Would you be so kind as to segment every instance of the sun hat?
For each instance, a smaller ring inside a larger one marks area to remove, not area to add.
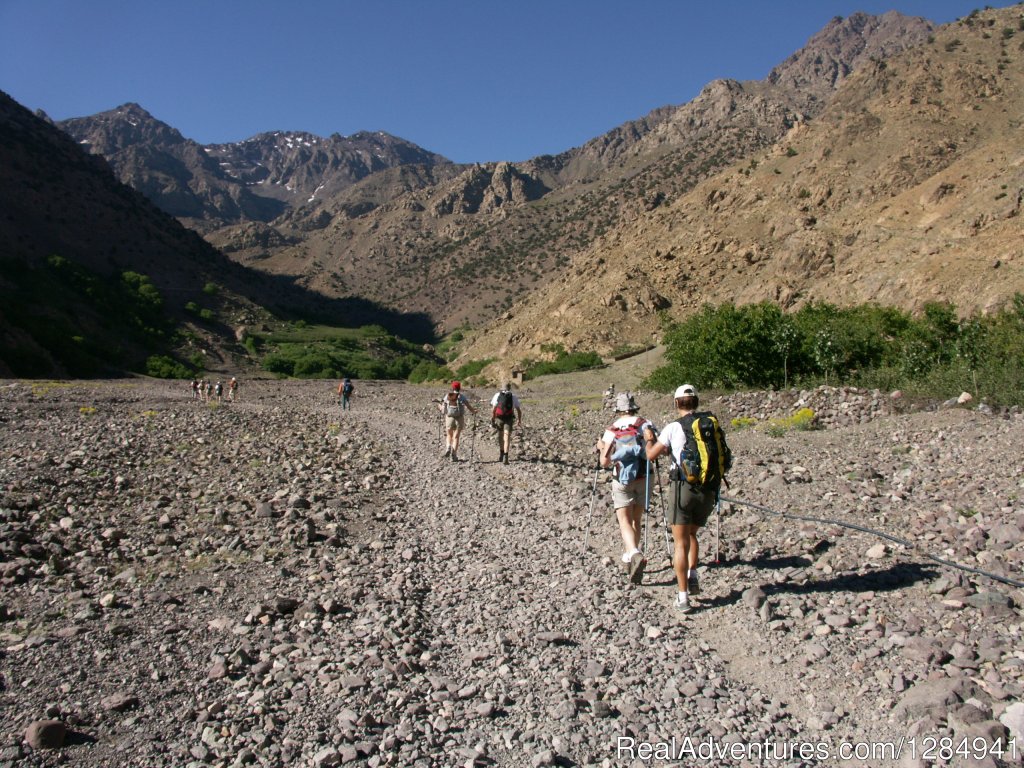
[[[676,399],[687,397],[697,396],[697,392],[693,385],[685,384],[677,388],[673,397]]]
[[[632,396],[629,394],[624,392],[618,394],[616,397],[615,410],[623,412],[633,412],[639,410],[639,407]]]
[[[461,386],[460,382],[456,381],[453,381],[451,385],[452,389],[455,390],[460,390]]]

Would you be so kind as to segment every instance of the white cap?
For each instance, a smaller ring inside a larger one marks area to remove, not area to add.
[[[685,384],[677,388],[674,395],[674,399],[679,399],[684,397],[697,396],[697,392],[693,385]]]

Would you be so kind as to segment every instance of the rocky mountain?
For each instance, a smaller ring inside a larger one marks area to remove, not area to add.
[[[467,354],[476,358],[499,356],[513,359],[537,355],[542,344],[556,342],[606,353],[623,344],[648,344],[659,337],[661,312],[681,318],[705,303],[773,301],[790,308],[815,299],[845,304],[872,301],[913,308],[929,300],[950,300],[965,313],[995,308],[1024,287],[1021,204],[1024,193],[1024,158],[1019,147],[1019,121],[1024,109],[1024,69],[1021,64],[1024,17],[1019,7],[981,12],[937,30],[925,43],[884,60],[876,59],[845,77],[826,108],[815,119],[796,123],[781,140],[708,178],[670,204],[636,213],[629,222],[608,232],[579,254],[561,277],[529,297],[479,338]]]
[[[138,368],[148,356],[177,347],[181,355],[201,354],[206,368],[227,366],[242,350],[235,337],[243,326],[268,323],[274,317],[319,317],[338,324],[381,324],[412,338],[429,331],[429,323],[414,315],[397,315],[363,300],[339,300],[308,292],[289,279],[271,276],[237,265],[135,190],[117,180],[104,158],[88,154],[65,133],[0,92],[0,241],[6,245],[0,259],[0,375],[92,375]],[[172,144],[175,132],[139,125]]]
[[[244,213],[225,216],[229,203],[181,218],[238,261],[297,281],[328,296],[361,296],[399,309],[427,312],[443,330],[464,323],[477,325],[499,314],[564,269],[605,234],[631,224],[637,217],[686,193],[694,185],[740,158],[771,146],[794,127],[816,116],[847,75],[863,63],[923,42],[934,28],[928,21],[890,13],[878,18],[861,14],[834,20],[800,51],[759,82],[715,81],[689,104],[664,107],[557,156],[542,156],[526,162],[460,166],[409,147],[391,146],[380,166],[345,164],[356,154],[367,164],[377,150],[350,153],[342,163],[339,142],[383,141],[380,134],[361,134],[335,143],[306,134],[266,134],[241,144],[204,147],[202,152],[233,185],[216,187]],[[64,126],[118,166],[118,154],[68,120]],[[238,195],[245,189],[270,208],[256,211]],[[269,217],[273,204],[285,206],[276,218]],[[145,176],[148,171],[135,169],[127,177]],[[123,121],[128,110],[114,110]]]
[[[105,156],[120,179],[149,197],[156,205],[195,229],[205,232],[242,221],[268,222],[292,209],[316,200],[318,195],[328,196],[340,193],[359,180],[377,172],[405,164],[447,164],[446,159],[382,132],[323,138],[302,132],[275,132],[261,134],[240,143],[201,145],[182,136],[177,130],[160,121],[136,104],[130,103],[104,113],[60,122],[59,126],[91,151]]]

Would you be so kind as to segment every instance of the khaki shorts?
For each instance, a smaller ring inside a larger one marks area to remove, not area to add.
[[[671,481],[669,491],[669,525],[695,525],[700,528],[706,524],[715,505],[716,501],[717,489],[713,487],[705,488],[695,488],[688,483],[676,481]]]
[[[514,429],[515,421],[513,420],[506,421],[497,417],[494,421],[496,427],[496,431],[498,439],[501,440],[504,434],[507,433],[511,435]]]
[[[457,430],[461,431],[464,427],[465,416],[449,416],[445,415],[445,428],[449,431]]]
[[[633,505],[638,505],[642,508],[647,508],[647,502],[646,497],[647,481],[645,477],[640,477],[625,485],[621,484],[616,479],[612,484],[612,499],[613,505],[616,510]]]

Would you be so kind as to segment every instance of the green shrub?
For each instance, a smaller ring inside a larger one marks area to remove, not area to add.
[[[193,370],[181,363],[167,356],[159,355],[149,356],[146,362],[146,374],[155,378],[170,379],[185,379],[189,378],[194,374]]]
[[[643,386],[669,392],[682,381],[691,381],[706,389],[789,386],[790,380],[809,386],[820,382],[903,390],[913,396],[945,398],[966,390],[994,404],[1024,404],[1024,295],[1017,294],[1010,307],[994,314],[960,319],[952,304],[928,303],[916,316],[896,308],[868,304],[842,309],[830,304],[810,302],[788,316],[773,304],[704,306],[698,313],[666,329],[666,365],[650,374]]]
[[[457,369],[454,373],[454,379],[467,379],[478,374],[489,365],[494,362],[495,358],[485,358],[487,359],[466,362]]]

